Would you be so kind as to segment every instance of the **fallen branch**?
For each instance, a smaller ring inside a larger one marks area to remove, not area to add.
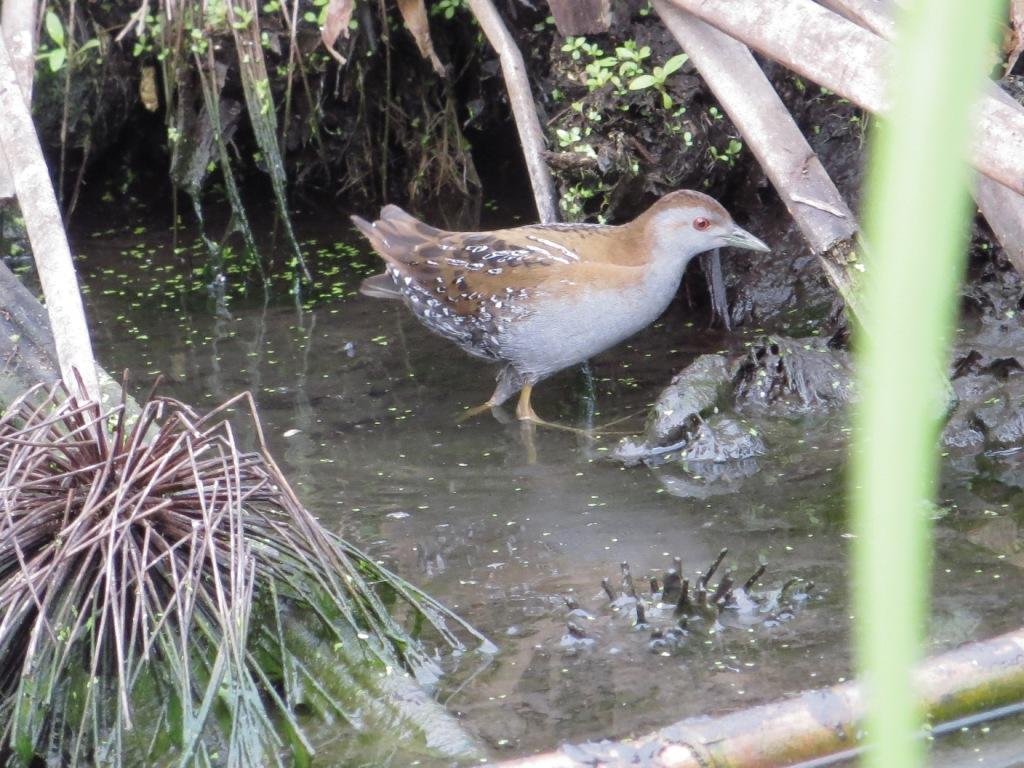
[[[61,375],[57,360],[55,345],[46,310],[35,297],[4,264],[0,261],[0,412],[6,410],[26,390],[40,383],[50,387],[59,380]],[[96,368],[103,404],[123,402],[130,417],[138,416],[140,407],[133,397],[122,390],[121,382],[114,379],[98,364]]]
[[[35,34],[36,5],[35,0],[4,0],[0,5],[0,29],[26,102],[30,104],[34,70],[36,45]],[[13,180],[2,151],[0,147],[0,201],[14,196]]]
[[[841,95],[871,112],[884,115],[890,108],[889,92],[884,77],[886,64],[893,56],[892,44],[810,0],[763,0],[755,4],[742,0],[665,0],[689,12],[801,75]],[[990,96],[985,96],[976,108],[976,125],[969,159],[980,172],[1019,193],[1024,194],[1024,113]]]
[[[544,161],[544,135],[537,113],[521,53],[491,0],[468,0],[470,8],[492,46],[498,54],[514,118],[520,139],[540,221],[544,223],[557,222],[558,216],[554,184],[549,170]]]
[[[865,28],[888,40],[894,39],[896,32],[896,24],[892,12],[892,3],[885,0],[818,0],[822,5]]]
[[[974,195],[978,207],[1017,272],[1024,274],[1024,197],[996,181],[980,175],[976,181]]]
[[[703,768],[725,764],[733,768],[770,768],[847,752],[859,743],[865,707],[863,687],[854,681],[826,689],[806,691],[794,697],[713,718],[689,718],[633,741],[606,742],[564,747],[559,751],[502,763],[498,768],[587,768],[618,765],[656,765],[660,768]],[[1024,628],[992,639],[966,645],[925,661],[916,669],[914,680],[922,706],[931,722],[939,723],[1024,700]]]
[[[747,47],[665,0],[655,0],[654,6],[664,23],[688,55],[745,140],[820,262],[827,277],[855,317],[860,315],[855,270],[856,259],[854,241],[858,229],[856,219],[776,92]]]
[[[64,380],[71,383],[80,381],[85,392],[75,393],[93,399],[99,398],[95,363],[72,257],[48,171],[25,97],[0,30],[0,131],[0,146],[9,161],[15,190],[28,234],[56,343],[57,356]]]
[[[1024,273],[1024,196],[981,174],[976,180],[974,197],[981,212],[1013,265],[1018,272]],[[876,0],[824,0],[825,5],[854,22],[889,40],[894,39],[896,28],[890,4]],[[996,83],[991,83],[986,90],[987,94],[1011,108],[1024,112],[1023,108]]]

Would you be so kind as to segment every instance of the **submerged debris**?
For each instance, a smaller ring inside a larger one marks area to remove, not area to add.
[[[684,460],[720,462],[754,457],[764,453],[764,444],[752,429],[733,418],[718,413],[718,405],[728,389],[736,367],[721,355],[702,355],[674,377],[668,387],[663,390],[648,416],[644,433],[639,436],[625,438],[615,448],[613,457],[629,465],[677,454]]]
[[[688,464],[723,465],[748,461],[765,454],[768,448],[759,433],[760,422],[748,422],[744,417],[763,418],[829,411],[842,407],[852,397],[852,376],[848,354],[829,347],[827,340],[815,338],[797,339],[774,336],[759,340],[741,360],[731,360],[722,355],[702,355],[675,376],[659,396],[649,413],[643,435],[623,438],[610,456],[628,465],[640,463],[663,463],[673,458]],[[715,471],[712,466],[699,474],[708,475]]]
[[[737,371],[733,382],[735,405],[742,412],[760,413],[767,412],[777,415],[785,415],[828,410],[842,406],[852,398],[852,374],[848,353],[829,348],[826,340],[819,338],[796,339],[774,336],[763,339],[753,346]]]

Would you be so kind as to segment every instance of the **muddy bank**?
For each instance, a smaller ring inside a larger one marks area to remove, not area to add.
[[[844,408],[855,396],[851,354],[818,336],[798,339],[772,335],[753,341],[745,355],[704,355],[673,376],[649,410],[643,434],[621,439],[610,456],[626,464],[679,462],[704,477],[745,475],[757,467],[750,460],[781,449],[794,436],[778,422],[805,417],[814,420],[832,413],[844,413]],[[951,362],[948,410],[940,438],[944,447],[960,455],[1012,455],[1024,450],[1024,365],[1016,352],[1024,342],[1024,329],[1017,310],[1001,305],[1001,309],[990,308],[979,317],[966,317]],[[1020,282],[1014,273],[1011,282]]]
[[[699,467],[705,475],[711,465],[753,459],[771,450],[762,433],[772,420],[827,413],[841,409],[854,395],[849,352],[833,348],[821,338],[794,339],[772,335],[753,342],[744,356],[703,355],[674,377],[649,411],[643,435],[622,439],[611,456],[627,464],[674,459]]]

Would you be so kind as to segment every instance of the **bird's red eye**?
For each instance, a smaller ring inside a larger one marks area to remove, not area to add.
[[[693,228],[699,231],[703,231],[708,229],[710,225],[710,221],[706,218],[702,217],[699,217],[693,220]]]

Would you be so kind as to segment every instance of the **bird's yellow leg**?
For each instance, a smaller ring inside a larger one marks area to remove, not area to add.
[[[517,417],[520,421],[545,427],[591,436],[592,432],[589,430],[568,426],[547,421],[539,417],[534,411],[531,404],[532,384],[528,383],[522,387],[516,410]]]
[[[531,400],[533,385],[528,383],[522,387],[516,409],[516,416],[518,420],[524,423],[586,435],[592,437],[596,437],[602,434],[618,434],[616,433],[605,433],[603,427],[590,430],[569,426],[547,421],[538,416],[532,407]],[[456,423],[460,423],[500,406],[505,399],[499,400],[493,395],[488,401],[480,405],[467,409],[456,418]],[[620,434],[628,434],[624,432]]]
[[[516,411],[517,418],[522,421],[527,421],[535,423],[544,423],[534,412],[530,401],[532,393],[532,383],[526,383],[521,389]]]

